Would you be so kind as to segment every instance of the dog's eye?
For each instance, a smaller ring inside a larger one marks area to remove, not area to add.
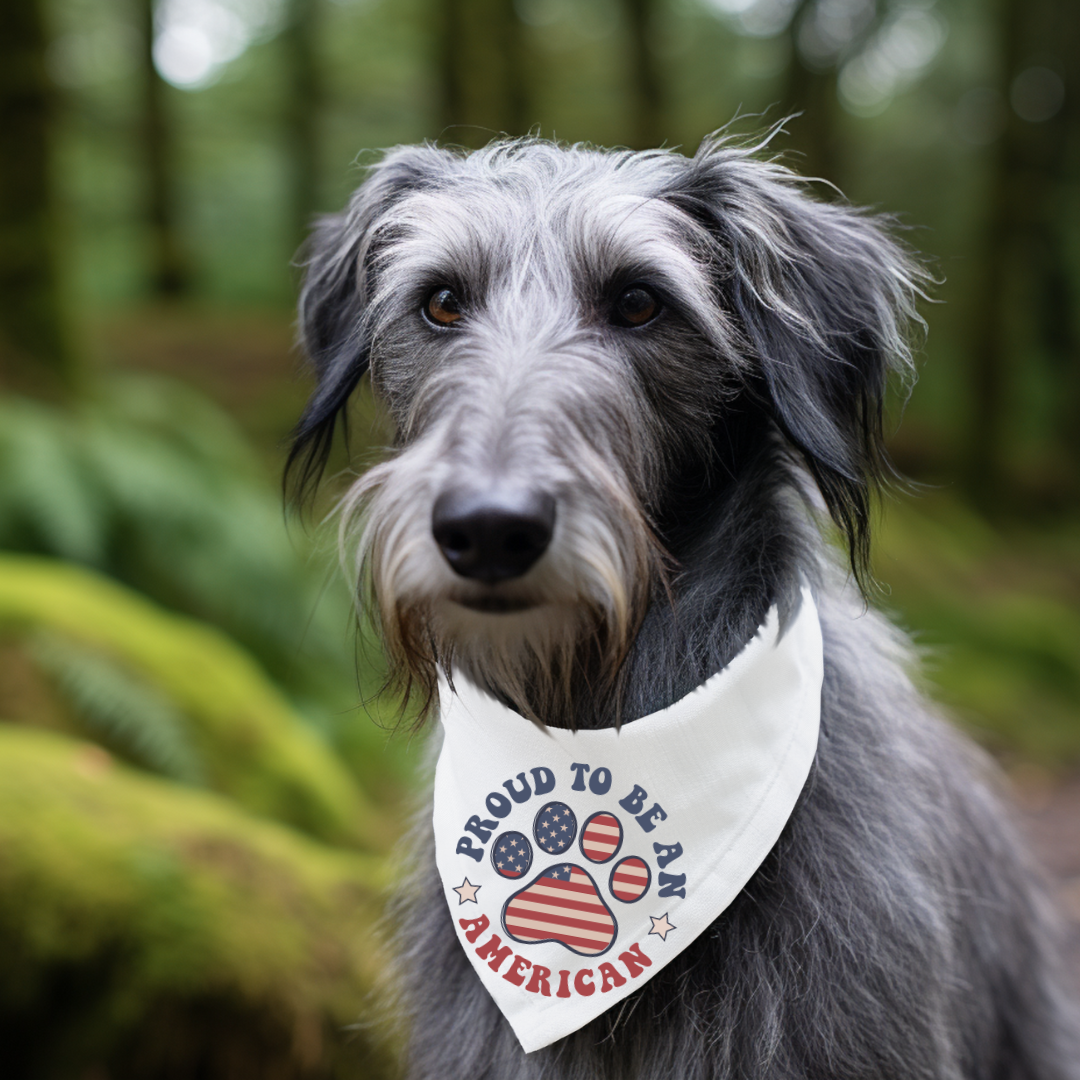
[[[450,326],[459,320],[462,316],[462,306],[458,298],[450,289],[442,288],[437,290],[431,295],[426,304],[424,310],[429,320],[440,326]]]
[[[660,301],[648,290],[641,286],[635,286],[626,290],[619,298],[615,305],[613,313],[615,322],[619,325],[634,327],[641,326],[655,318],[660,309]]]

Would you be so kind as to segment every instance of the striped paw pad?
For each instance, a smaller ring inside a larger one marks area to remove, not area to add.
[[[503,927],[509,937],[521,943],[557,942],[578,955],[596,956],[610,948],[617,934],[617,926],[613,913],[603,899],[596,884],[589,873],[574,863],[556,864],[544,871],[530,884],[510,897],[503,910]]]
[[[540,848],[551,855],[564,856],[570,851],[577,832],[577,817],[567,804],[560,802],[551,802],[542,807],[536,817],[533,830],[535,841]]]
[[[651,885],[651,871],[647,863],[639,857],[633,856],[620,860],[612,870],[609,886],[611,893],[618,899],[626,903],[633,903],[645,895]]]
[[[532,863],[532,845],[522,833],[515,831],[501,833],[492,848],[491,855],[492,863],[497,873],[502,877],[512,879],[520,878],[529,871]]]
[[[614,858],[622,844],[623,834],[620,822],[614,815],[606,812],[598,812],[589,817],[582,828],[580,847],[585,858],[594,863],[605,863]]]

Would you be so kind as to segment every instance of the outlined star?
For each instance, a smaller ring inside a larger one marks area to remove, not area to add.
[[[667,913],[664,913],[660,918],[650,916],[652,927],[648,933],[650,935],[656,935],[660,937],[662,941],[666,941],[666,937],[669,932],[678,928],[669,922]]]
[[[482,886],[470,883],[469,879],[466,877],[460,887],[454,887],[453,891],[459,895],[459,906],[466,902],[479,903],[476,899],[476,894]]]

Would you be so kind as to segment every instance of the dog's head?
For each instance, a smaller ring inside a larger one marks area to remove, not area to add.
[[[869,492],[887,463],[881,445],[882,398],[889,369],[908,364],[905,328],[912,317],[919,272],[878,222],[847,207],[813,201],[789,171],[725,140],[709,140],[692,160],[671,152],[606,152],[528,140],[498,143],[468,156],[428,146],[393,150],[374,169],[344,212],[322,220],[311,239],[299,311],[303,342],[319,383],[297,430],[290,464],[303,484],[318,480],[339,416],[366,370],[396,429],[395,452],[356,481],[343,506],[343,534],[368,584],[395,675],[431,698],[438,666],[462,672],[529,715],[557,722],[575,679],[610,684],[669,563],[658,527],[663,501],[687,463],[716,458],[730,411],[751,407],[803,462],[848,542],[857,574],[865,564]]]

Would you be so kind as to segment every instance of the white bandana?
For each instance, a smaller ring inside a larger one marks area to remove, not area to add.
[[[692,943],[734,900],[777,841],[807,778],[817,748],[823,667],[821,629],[812,596],[804,589],[800,612],[781,638],[775,607],[758,633],[731,663],[677,703],[618,729],[573,732],[538,727],[463,680],[442,689],[443,740],[433,788],[436,861],[461,945],[527,1053],[579,1029],[635,990]]]

